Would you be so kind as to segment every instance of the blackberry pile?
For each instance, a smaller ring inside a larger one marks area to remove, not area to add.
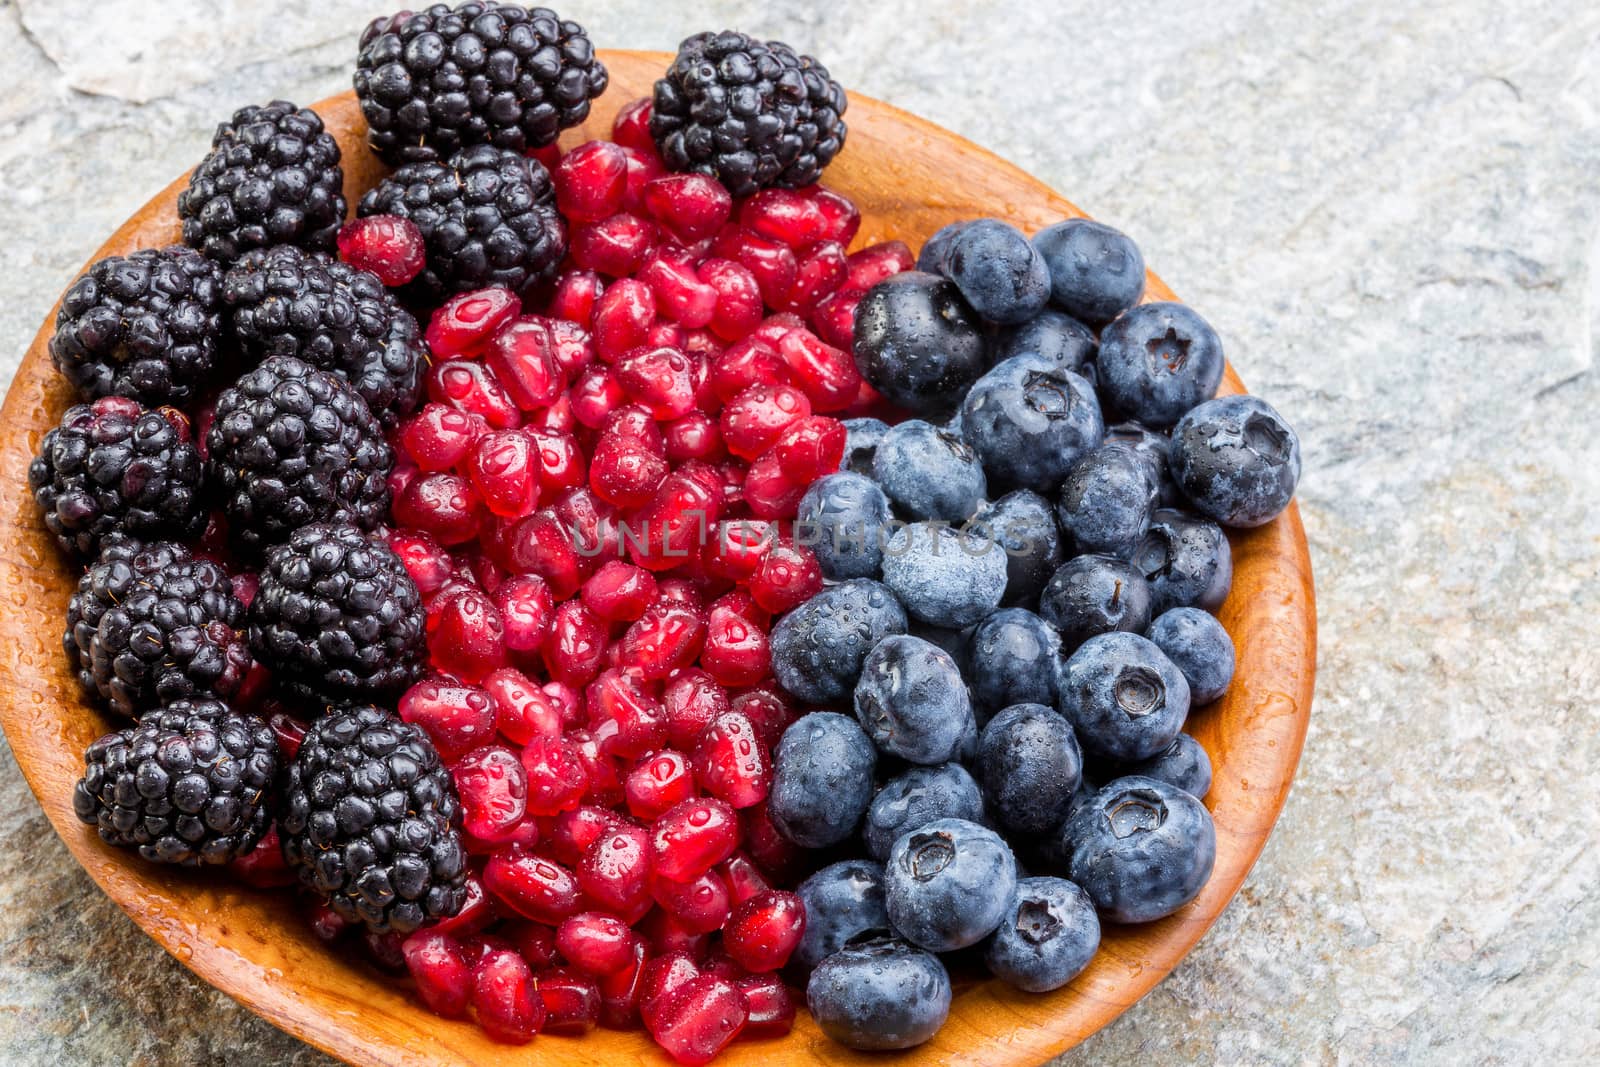
[[[419,593],[401,561],[388,546],[350,525],[318,524],[299,527],[285,543],[268,550],[257,593],[250,607],[250,642],[255,653],[272,672],[280,687],[311,703],[391,700],[418,678],[421,669],[424,618]]]
[[[387,429],[416,408],[428,354],[415,318],[399,304],[375,275],[288,244],[246,253],[228,271],[221,291],[239,347],[256,360],[287,354],[346,379]]]
[[[331,253],[346,211],[340,149],[315,112],[281,100],[266,105],[241,108],[228,122],[220,124],[213,138],[212,149],[195,170],[177,203],[185,243],[220,263],[228,265],[249,249],[285,244]]]
[[[776,41],[763,42],[740,32],[701,33],[684,40],[667,74],[655,84],[650,131],[669,170],[700,172],[717,178],[737,198],[767,187],[798,188],[815,182],[842,147],[848,130],[842,117],[848,103],[843,89],[816,60]]]
[[[358,208],[359,216],[393,216],[411,220],[420,228],[426,247],[426,267],[402,291],[412,300],[435,303],[454,292],[497,286],[519,292],[553,277],[567,249],[567,228],[555,204],[554,188],[549,173],[540,162],[490,144],[466,148],[443,162],[420,162],[405,164],[363,196]]]
[[[65,292],[49,348],[54,365],[86,401],[112,395],[128,397],[150,406],[188,404],[210,377],[217,358],[221,325],[221,272],[214,263],[183,245],[162,249],[143,250],[99,260]]]
[[[341,378],[288,355],[274,355],[219,396],[207,438],[212,490],[225,508],[234,544],[255,555],[306,525],[322,521],[351,522],[365,530],[375,530],[386,518],[389,501],[388,479],[394,456],[366,402]]]
[[[279,768],[279,753],[272,729],[258,717],[236,714],[218,700],[177,700],[149,713],[137,724],[97,739],[85,753],[85,774],[75,787],[72,804],[79,819],[96,827],[102,839],[115,846],[135,849],[149,861],[192,866],[226,863],[243,856],[256,846],[269,825],[268,795]]]
[[[552,143],[560,131],[578,125],[588,116],[591,101],[605,90],[609,78],[582,27],[546,9],[485,0],[456,5],[435,4],[424,10],[375,19],[363,33],[353,81],[369,129],[368,142],[375,154],[393,166],[444,159],[471,145],[488,144],[520,153]]]
[[[457,914],[465,903],[466,856],[459,833],[461,810],[449,772],[441,765],[437,751],[422,730],[375,706],[360,706],[334,711],[311,724],[284,779],[279,826],[284,855],[302,883],[324,897],[339,916],[378,932],[408,933],[427,921]]]

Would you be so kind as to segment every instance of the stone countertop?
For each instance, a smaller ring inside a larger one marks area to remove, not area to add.
[[[1393,0],[1183,3],[769,2],[622,0],[563,7],[604,46],[667,49],[696,29],[734,25],[816,52],[845,84],[926,116],[1008,157],[1139,240],[1150,263],[1217,326],[1244,378],[1299,427],[1307,460],[1300,498],[1318,580],[1322,644],[1315,712],[1297,784],[1257,867],[1221,921],[1176,972],[1124,1018],[1059,1062],[1392,1063],[1562,1063],[1600,1060],[1600,856],[1592,821],[1600,798],[1596,613],[1600,605],[1600,388],[1591,329],[1600,180],[1600,9],[1575,3]],[[0,0],[0,47],[8,88],[0,99],[0,376],[6,380],[52,302],[115,225],[203,154],[212,127],[237,105],[281,96],[307,103],[347,87],[356,34],[381,4],[301,0]],[[328,1062],[189,975],[112,906],[68,857],[0,744],[0,1061],[23,1063]]]

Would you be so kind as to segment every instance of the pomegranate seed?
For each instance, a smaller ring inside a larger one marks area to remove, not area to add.
[[[502,746],[486,746],[469,753],[454,764],[452,773],[463,809],[463,830],[482,842],[495,842],[503,839],[516,829],[527,814],[527,779],[522,765],[515,754]]]
[[[488,856],[514,847],[532,850],[538,846],[540,839],[540,831],[535,819],[525,818],[499,839],[492,841],[485,841],[469,834],[464,834],[462,839],[464,847],[470,856]]]
[[[737,586],[712,602],[707,612],[730,613],[741,617],[763,629],[769,629],[771,620],[769,613],[757,605],[746,587]]]
[[[660,312],[672,323],[684,328],[699,328],[711,322],[718,300],[718,291],[699,278],[692,260],[682,252],[659,250],[642,268],[639,276],[651,289]]]
[[[605,141],[592,141],[577,146],[566,153],[552,174],[558,208],[571,222],[593,222],[609,217],[621,209],[627,181],[628,157],[621,146]]]
[[[624,782],[624,791],[629,812],[640,819],[653,820],[675,805],[694,796],[696,790],[694,777],[688,758],[682,753],[667,748],[642,757],[628,774]]]
[[[765,799],[771,784],[771,769],[766,751],[755,728],[747,717],[739,712],[731,710],[720,715],[708,725],[693,755],[696,780],[706,792],[736,808],[749,807]]]
[[[575,808],[582,802],[588,787],[588,773],[576,746],[568,738],[539,736],[530,740],[522,750],[521,761],[526,773],[527,785],[527,812],[537,816],[547,816]]]
[[[842,246],[848,246],[859,231],[861,220],[860,211],[853,201],[842,195],[819,185],[814,185],[800,191],[810,196],[827,221],[827,229],[823,238],[836,242]]]
[[[474,587],[464,587],[441,595],[429,607],[426,618],[427,645],[434,666],[466,681],[475,683],[494,670],[507,664],[503,625],[498,612],[486,594]]]
[[[652,99],[645,97],[630,102],[618,111],[613,123],[613,141],[628,148],[651,154],[656,152],[654,141],[649,131],[649,124],[652,107]]]
[[[692,663],[700,651],[706,632],[706,620],[698,611],[679,604],[659,601],[647,608],[643,615],[629,627],[622,641],[624,663],[638,668],[645,678],[656,679],[664,678],[674,670]]]
[[[693,958],[687,952],[675,951],[651,958],[642,972],[640,987],[640,1015],[647,1029],[655,1026],[658,1010],[673,993],[690,979],[699,975],[700,971]]]
[[[646,503],[653,497],[669,470],[666,458],[638,438],[621,434],[606,434],[596,443],[589,470],[589,483],[596,496],[607,503],[623,508],[636,508]]]
[[[658,1044],[678,1063],[696,1065],[708,1063],[740,1034],[747,1020],[747,1011],[739,989],[726,979],[712,975],[700,975],[687,981],[657,1009],[655,1026],[650,1032]]]
[[[775,348],[764,341],[753,338],[747,338],[729,346],[710,364],[708,377],[710,390],[724,404],[730,403],[750,387],[758,385],[775,386],[793,384],[793,374]]]
[[[602,672],[590,686],[587,695],[588,727],[604,754],[615,757],[635,758],[659,746],[665,738],[664,713],[652,690],[643,685],[636,672],[614,667]]]
[[[516,946],[507,938],[497,933],[480,932],[472,935],[462,935],[457,937],[462,949],[463,955],[470,967],[476,968],[477,964],[494,952],[517,952]]]
[[[780,877],[786,877],[796,870],[803,856],[802,851],[779,832],[771,821],[766,803],[740,810],[741,831],[747,851],[762,868]]]
[[[613,974],[629,965],[633,960],[637,938],[630,927],[614,917],[597,912],[582,912],[563,921],[556,933],[556,942],[562,956],[573,966],[584,973],[595,977]]]
[[[780,543],[774,546],[766,555],[750,583],[750,591],[759,606],[774,614],[779,614],[799,605],[822,589],[822,575],[816,556],[808,548]]]
[[[545,924],[514,917],[496,929],[536,972],[556,965],[559,961],[554,929]]]
[[[419,996],[430,1010],[438,1015],[450,1018],[460,1018],[466,1015],[472,975],[458,942],[448,934],[432,929],[424,929],[412,934],[403,941],[401,951]]]
[[[666,425],[663,432],[666,454],[670,461],[677,463],[693,460],[709,461],[721,458],[725,454],[717,422],[702,411],[691,411]]]
[[[694,879],[681,883],[658,877],[652,881],[652,895],[658,904],[688,932],[696,934],[710,933],[722,928],[731,913],[731,902],[727,885],[714,870],[709,870]]]
[[[864,292],[884,280],[896,274],[912,270],[915,266],[915,256],[907,245],[899,241],[890,241],[869,246],[849,255],[847,259],[847,288]]]
[[[575,381],[569,395],[574,417],[578,423],[591,429],[597,429],[603,425],[612,412],[626,402],[626,394],[609,367],[597,364],[585,368]]]
[[[730,701],[726,691],[702,670],[690,668],[675,672],[667,682],[663,690],[662,703],[667,726],[669,743],[678,748],[689,749],[696,745],[702,732],[716,716],[729,709]]]
[[[553,430],[525,429],[533,444],[539,468],[539,481],[543,488],[558,491],[575,488],[586,483],[586,462],[581,449],[571,433]]]
[[[636,513],[631,523],[624,523],[619,532],[634,561],[647,569],[665,571],[688,563],[706,538],[709,525],[717,520],[722,508],[721,486],[686,464],[664,480],[647,506]]]
[[[822,416],[813,416],[790,423],[772,447],[780,471],[785,478],[796,484],[807,485],[825,475],[839,470],[846,446],[847,432],[842,422]]]
[[[681,577],[661,578],[658,583],[658,600],[664,603],[677,604],[696,612],[703,611],[703,601],[696,582],[690,579]]]
[[[625,154],[627,163],[626,185],[622,203],[622,210],[635,215],[649,214],[644,192],[645,186],[651,181],[665,174],[665,167],[653,150],[645,151],[619,145]]]
[[[430,400],[449,405],[463,411],[483,417],[491,427],[499,429],[515,428],[521,421],[521,413],[493,372],[477,362],[455,359],[435,363],[427,374],[427,394]]]
[[[564,968],[556,968],[537,973],[537,988],[547,1010],[543,1032],[547,1033],[576,1035],[586,1033],[597,1025],[601,1010],[601,994],[599,986],[593,979]]]
[[[726,189],[714,179],[701,174],[668,174],[647,182],[643,191],[645,205],[651,216],[683,243],[692,244],[717,233],[726,223],[732,212],[732,198]]]
[[[488,288],[453,295],[431,315],[424,337],[434,358],[448,360],[469,355],[478,350],[507,322],[521,312],[521,301],[513,291],[502,288]]]
[[[471,1001],[478,1024],[491,1038],[506,1043],[523,1044],[535,1037],[545,1021],[546,1010],[531,969],[515,950],[496,950],[488,953],[478,962],[472,974]]]
[[[764,630],[739,613],[724,608],[710,612],[705,643],[701,655],[701,664],[716,681],[726,686],[740,686],[752,684],[765,676],[768,668],[769,641]]]
[[[772,519],[794,513],[807,487],[806,483],[793,481],[783,474],[776,453],[769,451],[757,459],[747,471],[742,486],[742,495],[752,514],[762,518]]]
[[[489,429],[483,418],[443,404],[429,403],[416,415],[401,425],[398,436],[401,446],[422,471],[433,472],[449,470],[467,454],[478,437]]]
[[[558,278],[546,309],[547,316],[558,321],[567,321],[586,328],[592,325],[595,306],[604,289],[604,283],[598,273],[585,270],[569,270]]]
[[[560,864],[517,847],[512,847],[492,854],[485,865],[482,876],[484,887],[497,899],[519,915],[554,927],[579,910],[580,889],[576,876]]]
[[[736,261],[746,267],[755,276],[765,304],[774,307],[783,307],[797,278],[798,264],[794,251],[782,243],[762,236],[741,227],[729,225],[720,230],[711,247],[715,256]]]
[[[818,338],[825,343],[848,352],[853,351],[855,312],[864,291],[850,288],[841,288],[820,301],[811,313],[811,325]]]
[[[453,916],[437,920],[430,929],[463,937],[479,932],[498,919],[498,915],[480,879],[470,871],[465,876],[465,901],[460,912]]]
[[[657,907],[649,913],[639,926],[640,931],[649,941],[650,951],[655,954],[681,953],[697,960],[705,957],[710,941],[710,935],[690,933],[669,913]]]
[[[593,844],[602,836],[628,823],[626,819],[618,813],[597,805],[587,804],[558,814],[551,820],[546,848],[560,862],[576,867]]]
[[[805,325],[803,319],[791,312],[779,312],[768,316],[751,335],[773,346],[778,344],[787,333],[795,329],[803,329]]]
[[[577,881],[583,892],[599,906],[630,921],[637,921],[650,907],[649,886],[652,862],[650,837],[644,829],[633,825],[621,825],[603,835],[590,847],[577,867]]]
[[[634,961],[627,967],[599,981],[602,999],[600,1021],[601,1025],[613,1029],[629,1029],[637,1026],[639,1011],[639,992],[643,969],[648,959],[648,954],[643,942],[638,942],[635,947]]]
[[[729,401],[720,416],[720,430],[727,448],[733,455],[746,459],[755,459],[768,450],[789,423],[812,414],[811,404],[805,393],[791,385],[757,383],[750,386]]]
[[[283,856],[276,824],[271,824],[255,847],[249,852],[235,859],[228,864],[229,873],[239,881],[257,888],[279,888],[295,884],[297,880],[296,872],[288,868]],[[689,786],[692,792],[692,775]]]
[[[731,709],[745,715],[756,729],[758,736],[769,749],[776,745],[782,734],[798,715],[774,684],[744,691],[732,699]]]
[[[532,440],[520,430],[507,430],[485,434],[477,440],[466,464],[472,484],[489,510],[502,518],[519,518],[533,511],[539,495],[538,466]]]
[[[849,406],[857,395],[862,379],[850,352],[825,344],[808,330],[798,329],[786,334],[778,344],[779,354],[794,373],[796,381],[811,402],[814,410],[821,412],[839,411]]]
[[[648,408],[653,418],[664,421],[677,418],[688,413],[694,406],[694,384],[691,359],[675,348],[662,347],[650,349],[636,349],[622,358],[616,365],[617,380],[630,397]]]
[[[568,600],[558,606],[552,620],[550,634],[544,649],[544,658],[551,677],[574,686],[586,685],[598,672],[606,643],[605,626],[579,601]]]
[[[553,142],[546,145],[528,149],[525,154],[530,159],[535,160],[548,171],[552,171],[558,166],[563,154],[558,143]],[[392,20],[391,26],[395,25]]]
[[[639,403],[628,403],[612,411],[602,429],[602,435],[612,435],[635,440],[644,445],[654,454],[665,457],[664,439],[654,418],[646,406]]]
[[[737,852],[716,869],[728,888],[730,899],[735,906],[771,888],[767,879],[752,859],[745,852]]]
[[[654,294],[648,285],[633,278],[624,278],[607,288],[597,303],[594,320],[594,339],[597,352],[606,362],[614,362],[630,351],[647,343],[651,326],[655,321],[657,309]]]
[[[727,858],[739,845],[739,823],[735,812],[726,802],[703,796],[685,801],[666,812],[656,821],[651,840],[656,871],[661,877],[680,882],[693,880]]]
[[[804,933],[806,917],[804,904],[794,893],[768,889],[735,907],[724,931],[723,947],[734,961],[750,973],[765,973],[775,971],[785,965]]]
[[[548,322],[535,317],[523,317],[511,321],[495,335],[484,356],[484,362],[516,405],[524,411],[531,411],[551,403],[565,386],[564,369],[557,364],[553,351],[555,346]]]
[[[404,973],[405,963],[401,948],[403,936],[393,931],[382,933],[370,930],[364,930],[361,935],[361,939],[371,961],[380,968],[395,974]]]
[[[396,287],[408,283],[422,271],[426,263],[425,247],[421,231],[412,220],[391,216],[371,216],[351,220],[340,229],[336,240],[340,258],[354,267],[374,273],[385,286]]]
[[[632,214],[619,213],[598,221],[576,225],[572,228],[569,251],[572,259],[579,267],[595,271],[610,278],[629,279],[634,276],[656,245],[659,235],[658,227],[648,220]],[[597,308],[597,329],[599,311],[605,300],[604,293]]]
[[[747,581],[754,576],[766,554],[776,541],[776,530],[772,523],[760,520],[740,519],[720,522],[712,537],[708,538],[704,563],[708,574],[732,581]]]
[[[398,709],[401,720],[421,726],[446,762],[452,762],[489,741],[495,731],[495,708],[489,694],[482,689],[447,678],[432,675],[412,686],[400,699]]]
[[[422,530],[446,545],[455,545],[471,540],[478,532],[480,521],[478,510],[481,504],[478,492],[466,478],[450,473],[434,473],[415,478],[392,506],[395,520],[402,525]]]
[[[589,777],[589,797],[594,803],[620,807],[623,800],[621,770],[616,760],[603,748],[602,740],[592,730],[569,728],[566,738],[576,745]]]
[[[553,598],[546,582],[537,575],[513,575],[502,582],[493,594],[493,600],[502,620],[505,644],[513,652],[533,652],[541,648],[548,634],[554,609]]]
[[[780,1037],[791,1033],[797,1012],[796,1002],[782,979],[772,974],[755,974],[736,979],[735,983],[746,1003],[747,1021],[741,1036],[756,1039]]]
[[[454,573],[454,565],[449,553],[444,550],[432,535],[418,530],[393,530],[388,539],[391,548],[401,560],[425,601],[431,598]],[[239,590],[238,580],[235,578],[235,592]]]
[[[708,324],[713,333],[724,340],[736,341],[745,337],[759,325],[763,314],[762,294],[756,275],[742,264],[728,259],[712,258],[701,264],[698,271],[699,279],[716,292],[716,303]]]
[[[785,244],[798,251],[826,238],[830,220],[815,200],[791,189],[771,188],[759,191],[744,201],[739,212],[739,224],[752,232]]]
[[[485,592],[493,595],[507,576],[506,571],[486,555],[481,548],[468,548],[465,560],[466,573],[462,574],[462,578],[476,584]]]

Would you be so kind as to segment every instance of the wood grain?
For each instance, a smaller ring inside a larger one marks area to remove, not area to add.
[[[47,356],[53,310],[28,352],[5,400],[0,436],[0,596],[8,610],[0,623],[0,719],[25,775],[58,833],[95,881],[140,925],[194,972],[282,1028],[351,1063],[377,1065],[501,1063],[563,1065],[667,1062],[642,1034],[601,1031],[582,1039],[543,1036],[523,1048],[493,1044],[473,1024],[433,1018],[395,981],[326,948],[309,933],[287,894],[253,891],[218,876],[166,870],[106,846],[71,813],[70,795],[86,745],[113,725],[82,702],[61,651],[62,618],[76,577],[48,540],[25,486],[25,471],[40,438],[70,401]],[[1292,508],[1272,524],[1232,537],[1236,581],[1220,616],[1238,647],[1238,677],[1225,699],[1192,715],[1190,726],[1215,764],[1215,783],[1207,801],[1218,826],[1216,872],[1198,899],[1170,918],[1148,926],[1110,929],[1091,968],[1066,988],[1045,996],[1022,995],[994,981],[966,985],[958,993],[949,1022],[932,1042],[904,1055],[860,1055],[826,1040],[805,1013],[786,1040],[736,1044],[718,1063],[1033,1064],[1061,1052],[1115,1019],[1170,971],[1214,922],[1253,865],[1287,796],[1309,720],[1315,657],[1315,607],[1309,558],[1297,510]],[[825,176],[828,184],[852,196],[865,217],[857,245],[898,238],[915,246],[947,221],[985,215],[1003,217],[1029,231],[1081,211],[1016,167],[912,115],[871,99],[851,97],[849,145]],[[619,106],[645,93],[671,57],[658,53],[610,52],[611,87],[587,125],[562,139],[569,145],[606,134]],[[383,170],[363,145],[364,125],[351,93],[316,106],[345,152],[346,192],[353,203]],[[186,177],[166,189],[112,236],[95,258],[177,241],[176,196]],[[1169,289],[1151,274],[1149,299],[1172,299]],[[1242,392],[1243,385],[1230,367],[1222,389]]]

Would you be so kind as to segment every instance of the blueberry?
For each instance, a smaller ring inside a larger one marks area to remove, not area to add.
[[[785,730],[774,753],[774,776],[768,800],[768,813],[775,827],[791,842],[805,848],[821,848],[844,841],[853,834],[871,800],[877,753],[871,741],[854,720],[835,712],[813,712],[798,719]]]
[[[976,626],[968,643],[966,675],[976,715],[983,721],[1002,709],[1015,704],[1035,703],[1055,706],[1060,638],[1056,630],[1037,615],[1022,608],[1008,608],[992,614]]]
[[[1192,706],[1199,706],[1217,699],[1225,693],[1232,679],[1235,666],[1235,649],[1231,638],[1219,621],[1207,612],[1192,607],[1180,607],[1164,612],[1153,621],[1146,635],[1182,672],[1190,688]]]
[[[869,807],[863,827],[863,838],[868,854],[879,861],[887,859],[894,844],[901,836],[936,820],[951,818],[975,822],[984,822],[983,800],[978,784],[961,764],[952,762],[932,767],[913,767],[886,783],[878,792]]]
[[[1040,598],[1040,615],[1059,631],[1063,650],[1070,654],[1091,637],[1115,631],[1143,633],[1152,616],[1152,598],[1148,583],[1136,567],[1126,561],[1107,556],[1089,554],[1074,557],[1055,572]]]
[[[863,377],[890,402],[918,414],[942,414],[954,408],[985,367],[985,344],[978,320],[953,283],[936,275],[913,270],[892,277],[871,288],[860,301],[855,314],[854,355]]]
[[[1009,493],[980,510],[975,526],[987,527],[1006,554],[1007,582],[1002,602],[1010,605],[1037,604],[1040,593],[1064,558],[1062,539],[1053,506],[1046,498],[1031,490],[1023,489]]]
[[[1081,376],[1034,355],[1021,355],[1001,362],[977,381],[961,405],[962,432],[978,455],[990,480],[998,487],[1029,488],[1045,493],[1054,493],[1074,461],[1100,444],[1105,429],[1094,387]]]
[[[1209,877],[1215,860],[1215,830],[1210,814],[1196,797],[1172,785],[1155,779],[1135,776],[1116,779],[1097,791],[1091,801],[1075,814],[1063,831],[1069,841],[1068,876],[1088,893],[1103,917],[1119,923],[1146,923],[1171,914],[1195,898]]]
[[[910,616],[905,632],[911,636],[919,638],[947,652],[965,677],[968,672],[967,657],[972,628],[960,629],[952,629],[932,625]]]
[[[948,265],[948,254],[955,238],[972,220],[962,220],[947,224],[934,233],[925,243],[919,253],[916,265],[916,270],[937,274],[944,274]]]
[[[877,418],[856,418],[842,421],[847,433],[845,453],[841,461],[840,469],[863,475],[870,475],[875,450],[890,427]]]
[[[1082,323],[1063,312],[1047,308],[1028,321],[1005,329],[996,338],[992,346],[991,359],[995,364],[1018,355],[1030,355],[1042,357],[1060,368],[1082,375],[1092,367],[1098,341],[1095,333]]]
[[[807,1005],[822,1031],[831,1039],[853,1049],[877,1051],[912,1048],[932,1038],[948,1017],[952,991],[948,974],[937,957],[898,940],[885,938],[850,945],[823,960],[808,980],[806,995]]]
[[[1301,473],[1300,447],[1296,434],[1269,404],[1253,396],[1235,395],[1210,400],[1187,413],[1174,429],[1169,457],[1175,483],[1200,512],[1228,527],[1255,527],[1271,521],[1289,505]]]
[[[1185,305],[1169,302],[1143,304],[1126,312],[1103,330],[1096,360],[1098,386],[1110,407],[1150,427],[1163,430],[1174,425],[1187,411],[1214,396],[1223,375],[1224,357],[1220,339],[1204,319]]]
[[[1189,710],[1190,692],[1183,674],[1159,648],[1143,636],[1116,631],[1091,638],[1069,657],[1061,672],[1059,709],[1072,725],[1086,753],[1123,762],[1147,759],[1165,749],[1181,730]]]
[[[1025,235],[1011,225],[995,219],[979,219],[961,228],[952,236],[944,253],[944,273],[955,283],[974,310],[987,321],[1003,325],[1026,322],[1042,310],[1051,296],[1051,277],[1043,257]]]
[[[892,427],[877,447],[873,463],[873,475],[886,495],[905,515],[918,520],[937,519],[960,523],[973,517],[987,494],[984,470],[974,450],[957,434],[935,427],[928,422],[912,419]]]
[[[1170,506],[1180,501],[1181,497],[1171,479],[1168,461],[1170,441],[1166,434],[1152,430],[1135,422],[1126,421],[1107,428],[1103,443],[1120,445],[1132,449],[1144,463],[1152,484],[1157,487],[1157,499],[1164,506]]]
[[[846,698],[853,692],[867,653],[886,636],[906,632],[907,618],[897,599],[883,584],[867,579],[853,579],[828,588],[782,617],[770,634],[772,673],[789,693],[809,705],[833,704]]]
[[[970,700],[960,672],[950,654],[928,642],[914,637],[898,635],[884,638],[867,654],[854,695],[854,708],[860,724],[880,750],[918,764],[940,764],[955,758],[973,717]]]
[[[1112,227],[1086,219],[1069,219],[1041,230],[1032,240],[1048,264],[1053,305],[1092,326],[1101,326],[1139,302],[1145,287],[1145,267],[1141,252],[1133,241]]]
[[[801,971],[809,971],[850,942],[870,933],[889,934],[889,924],[885,905],[882,863],[853,858],[823,868],[802,881],[796,891],[805,909],[806,917],[803,936],[790,959]]]
[[[1223,603],[1231,586],[1232,565],[1230,544],[1222,528],[1209,520],[1171,509],[1158,509],[1152,514],[1149,531],[1131,555],[1131,561],[1150,583],[1153,613],[1159,614],[1176,607],[1192,606],[1214,611]]]
[[[934,952],[952,951],[977,943],[997,928],[1013,905],[1017,875],[1016,862],[1008,846],[995,831],[963,819],[939,819],[901,836],[892,847],[885,871],[886,906],[892,926],[898,934],[914,944]]]
[[[1081,887],[1064,879],[1052,877],[1029,877],[1018,881],[1016,905],[984,945],[984,960],[991,973],[1016,988],[1037,994],[1060,988],[1085,969],[1100,946],[1100,925],[1093,901]]]
[[[1059,825],[1066,817],[1068,806],[1083,776],[1083,756],[1070,724],[1051,707],[1037,703],[1016,704],[999,711],[981,731],[974,769],[985,799],[986,809],[998,826],[1011,835],[1039,835]]]
[[[825,578],[837,581],[854,578],[876,578],[881,568],[884,531],[890,518],[889,500],[876,483],[861,474],[841,472],[823,477],[811,485],[800,501],[796,517],[797,528],[808,531],[807,541],[816,555]]]
[[[1155,492],[1144,463],[1132,449],[1117,444],[1098,448],[1079,459],[1065,476],[1057,503],[1057,517],[1064,531],[1070,535],[1076,551],[1126,556],[1137,547],[1147,532],[1155,501]]]
[[[1160,753],[1146,760],[1120,766],[1121,775],[1133,775],[1151,778],[1170,784],[1199,799],[1203,799],[1210,789],[1213,774],[1209,757],[1202,746],[1190,734],[1180,733],[1173,743]]]
[[[908,614],[933,625],[957,630],[974,624],[998,607],[1007,583],[1007,557],[1003,549],[975,532],[964,533],[938,523],[912,524],[896,531],[884,551],[883,580],[899,599]]]

